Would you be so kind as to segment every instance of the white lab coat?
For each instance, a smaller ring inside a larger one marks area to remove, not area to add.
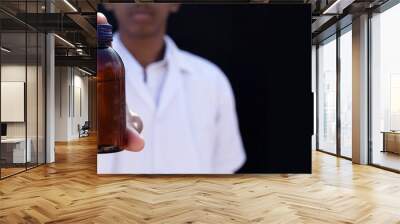
[[[145,140],[145,148],[140,152],[123,151],[116,153],[98,155],[97,170],[99,174],[224,174],[233,173],[242,166],[246,158],[239,130],[233,92],[228,80],[221,70],[209,61],[179,49],[169,37],[165,38],[168,59],[167,74],[161,94],[158,107],[150,95],[143,80],[143,69],[120,41],[119,36],[114,35],[113,47],[120,56],[125,66],[126,82],[126,97],[127,107],[141,116],[144,124],[142,135]]]

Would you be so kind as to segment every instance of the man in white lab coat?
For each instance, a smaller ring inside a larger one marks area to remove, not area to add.
[[[142,133],[145,143],[144,149],[139,152],[134,152],[126,150],[116,153],[98,155],[98,174],[199,174],[230,174],[238,170],[243,164],[246,158],[239,130],[233,92],[228,80],[220,69],[211,62],[178,48],[172,39],[166,36],[167,19],[169,14],[178,11],[179,5],[175,4],[129,4],[113,4],[109,6],[114,13],[118,22],[119,30],[114,36],[112,46],[120,56],[125,66],[126,82],[126,94],[127,108],[139,114],[142,119],[144,126]]]

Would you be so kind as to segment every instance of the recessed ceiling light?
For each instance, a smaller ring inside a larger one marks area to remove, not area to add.
[[[78,71],[79,70],[85,74],[88,74],[86,75],[92,76],[93,74],[85,70],[78,67]]]
[[[53,35],[58,38],[60,40],[69,46],[73,48],[75,48],[75,45],[74,45],[70,42],[60,36],[56,34]]]
[[[356,0],[336,0],[321,13],[325,15],[328,14],[342,14],[344,9],[353,3]]]
[[[7,53],[10,53],[12,51],[4,47],[1,47],[1,49],[0,47],[1,51],[3,51]]]
[[[75,12],[79,12],[78,11],[68,0],[63,0],[65,4],[67,4],[69,7],[70,8]]]

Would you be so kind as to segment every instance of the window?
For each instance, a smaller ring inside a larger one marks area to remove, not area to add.
[[[320,43],[317,53],[318,57],[318,80],[317,84],[318,92],[318,137],[317,141],[319,150],[338,155],[347,158],[352,158],[352,27],[350,24],[335,35]]]
[[[352,37],[351,26],[350,26],[344,30],[340,37],[340,154],[345,157],[352,158]]]
[[[8,14],[3,11],[0,14],[0,45],[1,49],[0,66],[0,79],[1,101],[0,108],[1,114],[2,138],[0,146],[0,178],[4,178],[37,166],[45,162],[45,71],[44,67],[45,63],[45,35],[34,28],[23,22],[23,20],[12,17],[13,13]],[[0,8],[8,10],[14,10],[21,18],[26,19],[27,13],[38,13],[42,12],[43,1],[36,1],[32,2],[22,1],[18,2],[12,1],[0,1]]]
[[[318,145],[318,149],[332,153],[336,153],[336,125],[336,96],[337,90],[336,83],[337,79],[336,64],[336,37],[334,36],[324,43],[320,44],[318,50]]]
[[[400,30],[398,24],[400,20],[400,6],[399,4],[381,13],[374,14],[371,20],[371,84],[370,102],[371,106],[370,117],[371,122],[370,129],[372,145],[371,152],[371,161],[373,164],[393,169],[400,170],[400,82],[400,65],[399,61],[400,55]]]

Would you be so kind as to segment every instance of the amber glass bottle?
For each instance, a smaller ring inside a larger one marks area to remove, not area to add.
[[[97,51],[97,100],[98,132],[97,137],[98,153],[112,153],[120,151],[127,147],[126,124],[125,85],[125,71],[123,63],[121,59],[111,46],[112,38],[112,26],[109,24],[97,24],[97,40],[98,44]]]

